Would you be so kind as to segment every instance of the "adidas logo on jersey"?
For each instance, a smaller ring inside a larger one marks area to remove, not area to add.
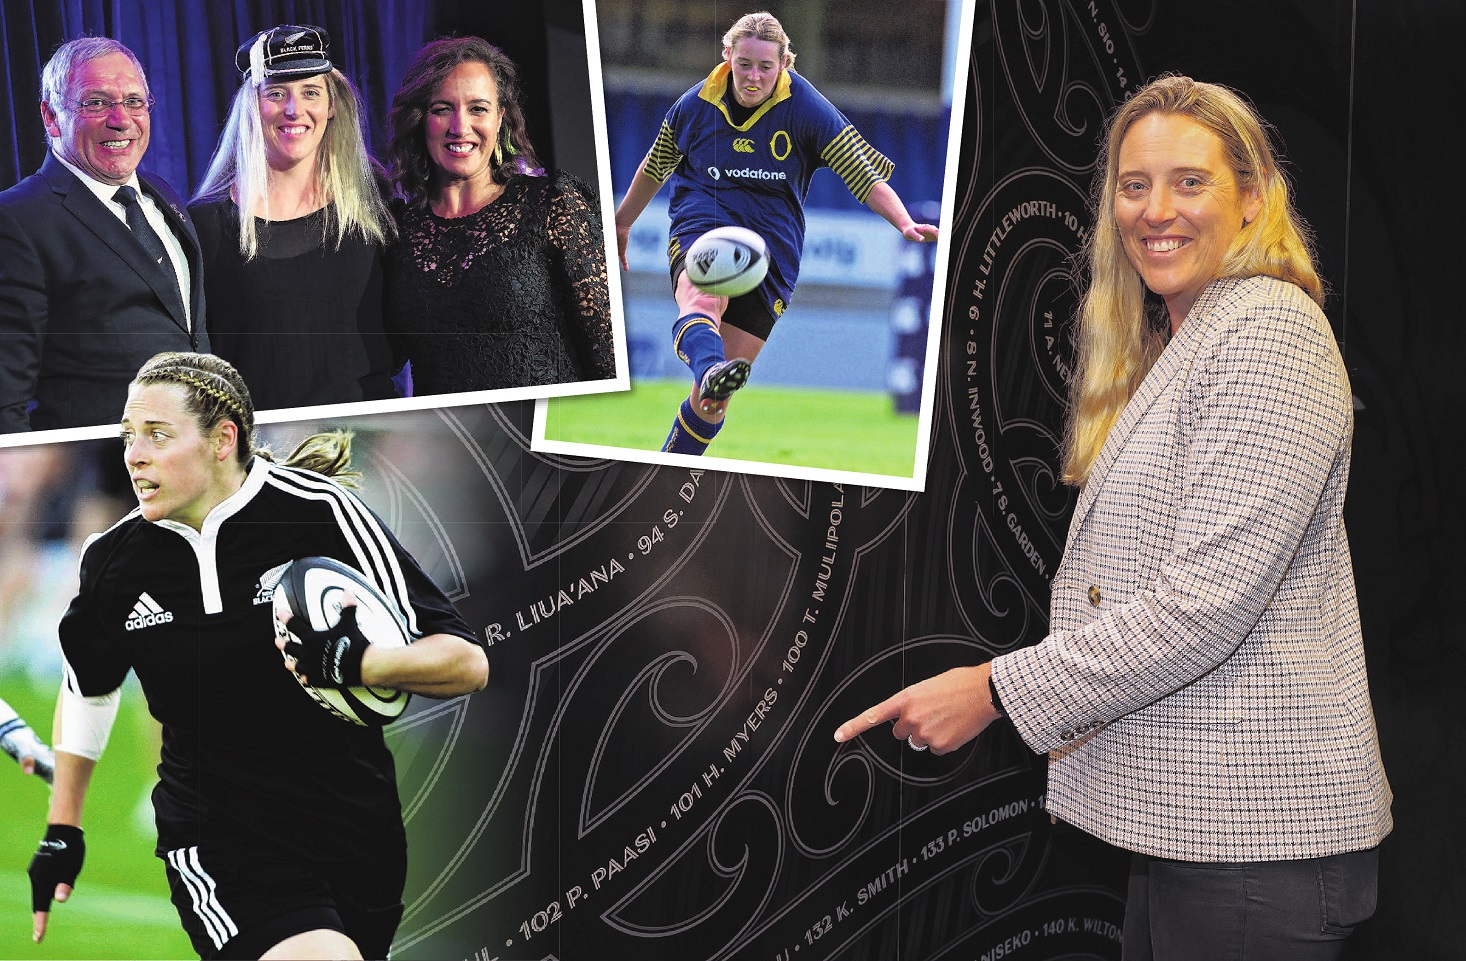
[[[126,630],[132,631],[160,624],[168,623],[174,620],[174,614],[164,610],[147,592],[143,592],[140,596],[125,624]]]

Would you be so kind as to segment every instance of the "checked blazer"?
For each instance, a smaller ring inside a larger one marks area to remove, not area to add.
[[[1050,756],[1047,806],[1051,813],[1123,849],[1179,860],[1227,862],[1312,858],[1373,847],[1391,830],[1391,794],[1381,761],[1368,688],[1351,560],[1342,517],[1353,428],[1352,392],[1331,330],[1321,310],[1295,285],[1265,277],[1214,280],[1202,294],[1113,427],[1081,492],[1052,589],[1050,634],[1038,644],[994,659],[991,676],[1023,741]]]
[[[49,151],[40,170],[0,195],[0,433],[111,424],[120,417],[128,384],[144,362],[160,351],[207,351],[201,253],[194,229],[179,198],[162,180],[138,171],[142,189],[153,197],[186,252],[191,277],[192,327],[190,331],[177,285],[149,256],[129,228]]]

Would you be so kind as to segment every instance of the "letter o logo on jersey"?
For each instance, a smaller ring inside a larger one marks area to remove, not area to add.
[[[719,169],[715,166],[710,166],[707,170],[709,176],[715,181],[719,180],[721,175]]]
[[[782,161],[787,158],[792,149],[792,140],[786,130],[779,130],[772,137],[770,143],[770,150],[775,159]],[[783,142],[782,153],[780,149],[780,143],[781,137]]]
[[[733,141],[733,151],[743,153],[754,153],[753,140],[746,138],[738,138]]]

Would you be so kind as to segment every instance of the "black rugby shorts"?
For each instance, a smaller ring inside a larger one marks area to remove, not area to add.
[[[728,299],[728,305],[719,321],[728,323],[767,342],[770,337],[777,319],[767,303],[769,281],[767,277],[759,286],[745,294]],[[670,273],[672,285],[675,291],[678,278],[685,268],[685,253],[680,250],[670,263]]]
[[[347,864],[324,865],[273,851],[252,850],[239,845],[207,844],[167,851],[163,856],[173,904],[196,951],[205,959],[257,958],[267,949],[293,935],[317,929],[338,930],[353,940],[365,958],[386,958],[404,907],[401,898],[405,877],[405,855]]]

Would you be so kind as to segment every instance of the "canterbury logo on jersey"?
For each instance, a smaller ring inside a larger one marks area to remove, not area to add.
[[[140,596],[125,624],[126,630],[132,631],[160,624],[168,623],[174,620],[174,614],[164,610],[147,592],[143,592]]]
[[[733,151],[741,153],[754,153],[753,140],[746,138],[738,138],[733,141]]]

